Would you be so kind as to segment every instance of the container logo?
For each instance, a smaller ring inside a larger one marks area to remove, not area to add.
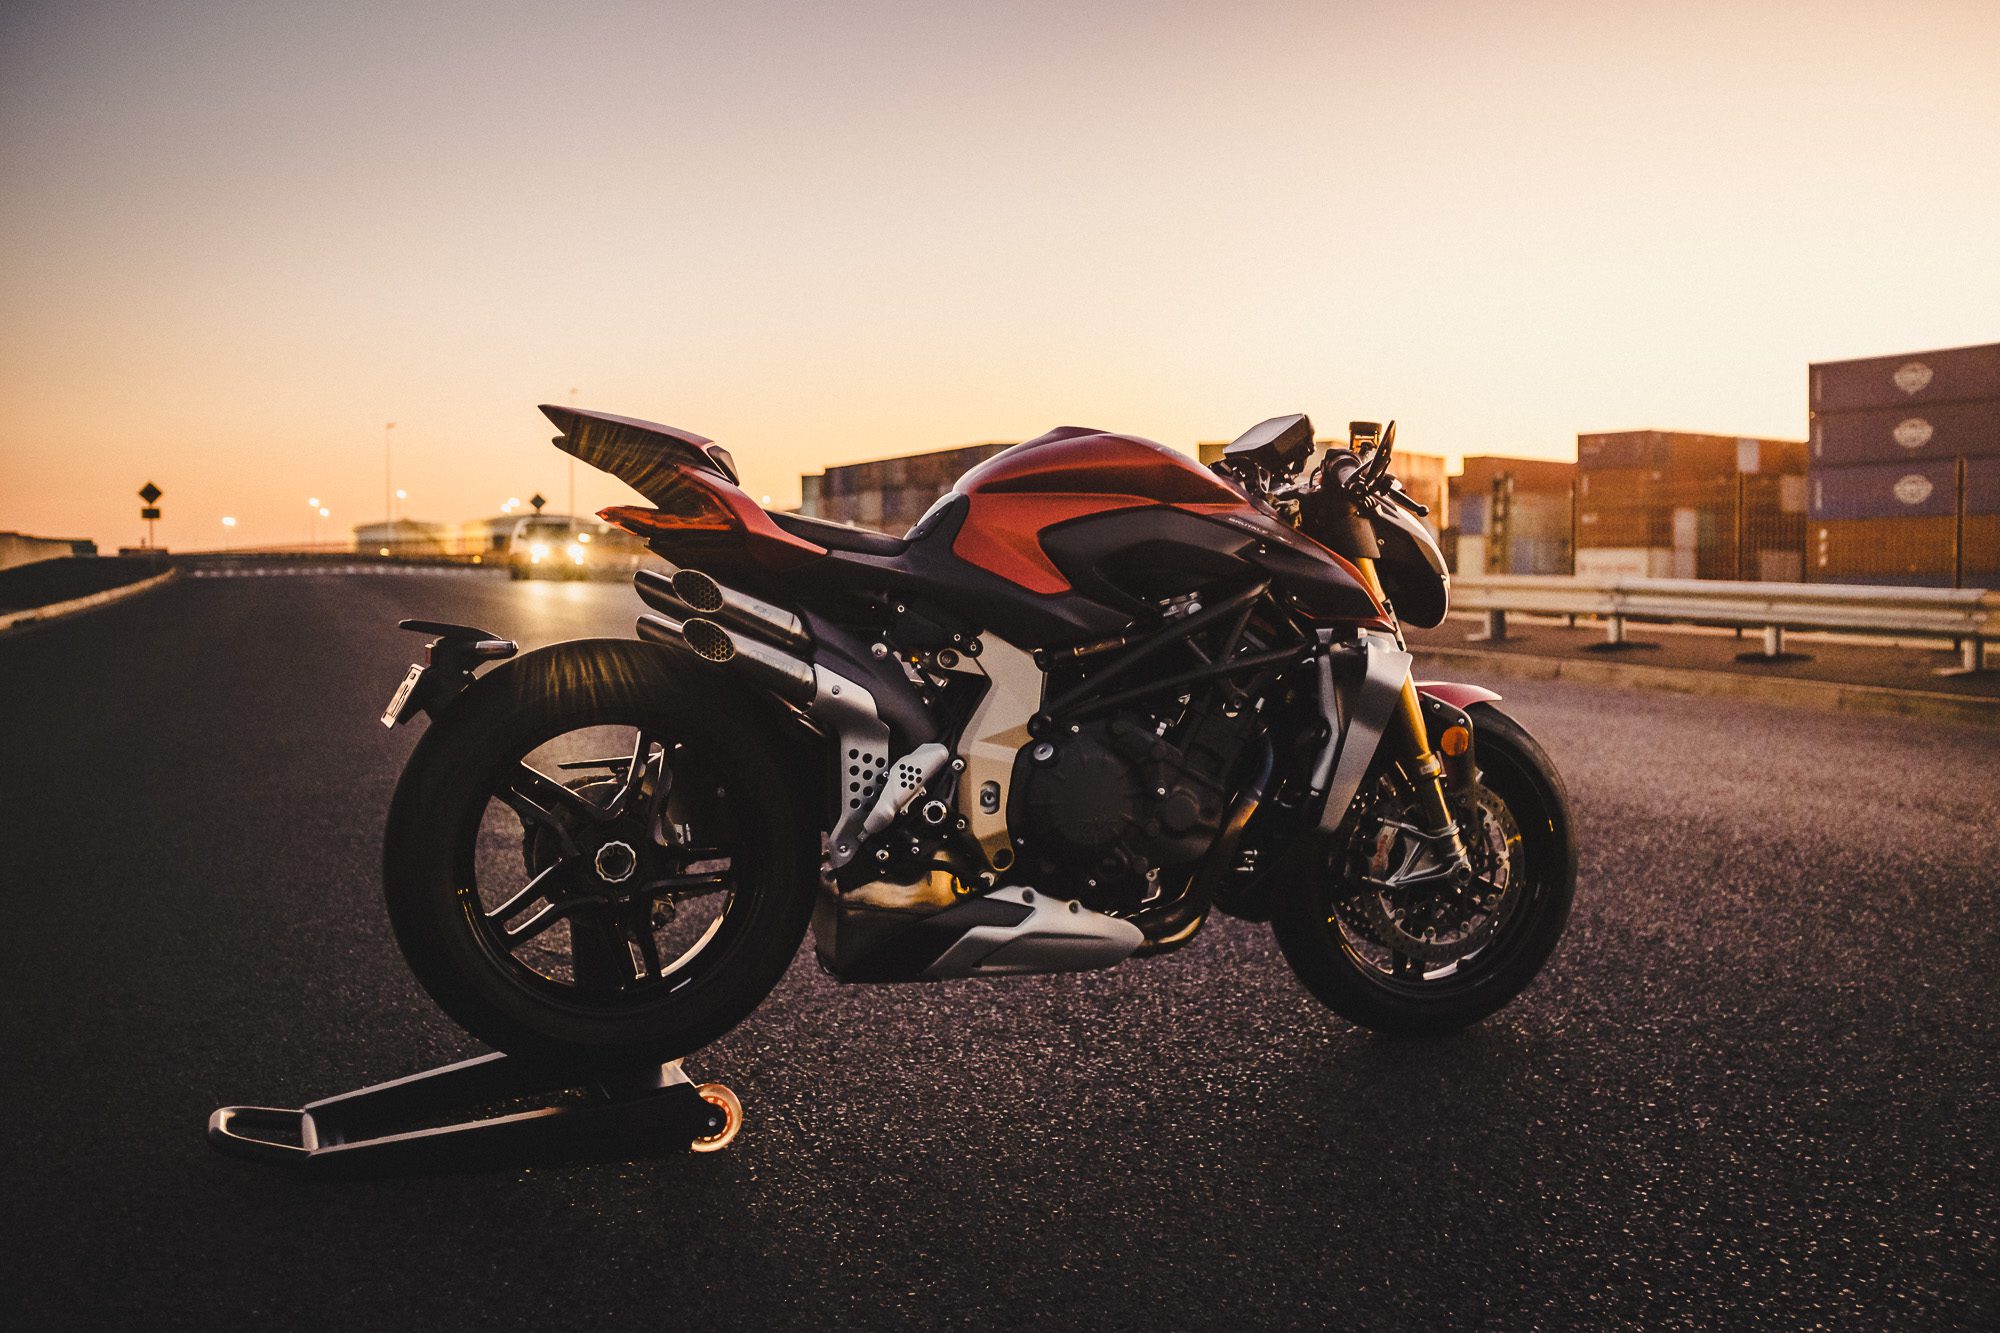
[[[1893,429],[1892,435],[1897,444],[1907,450],[1914,450],[1920,448],[1932,439],[1934,431],[1930,423],[1922,418],[1908,418],[1897,424]]]
[[[1895,371],[1892,378],[1896,386],[1907,395],[1913,395],[1921,391],[1931,382],[1933,375],[1932,369],[1922,362],[1910,362]]]
[[[1892,489],[1895,498],[1906,505],[1914,506],[1922,503],[1932,495],[1934,488],[1932,482],[1926,477],[1920,474],[1910,474],[1897,481]]]

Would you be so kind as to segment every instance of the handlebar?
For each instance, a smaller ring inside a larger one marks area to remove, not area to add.
[[[1427,506],[1411,497],[1397,485],[1393,485],[1384,493],[1390,501],[1419,518],[1426,517],[1430,511]]]
[[[1387,475],[1386,467],[1375,463],[1383,455],[1377,454],[1365,462],[1349,450],[1329,451],[1322,463],[1320,473],[1322,485],[1332,485],[1362,502],[1384,499],[1418,517],[1426,517],[1430,509],[1403,491],[1398,480]]]
[[[1224,460],[1212,465],[1214,472],[1229,478],[1270,504],[1299,502],[1318,489],[1331,486],[1362,505],[1377,505],[1385,501],[1419,518],[1429,516],[1429,508],[1404,492],[1399,481],[1388,472],[1389,455],[1386,450],[1376,449],[1365,460],[1350,449],[1328,449],[1318,469],[1294,480],[1272,485],[1262,472],[1244,472]]]

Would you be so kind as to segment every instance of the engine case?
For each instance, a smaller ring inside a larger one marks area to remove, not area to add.
[[[1233,793],[1230,779],[1244,745],[1256,729],[1254,717],[1210,709],[1179,729],[1184,746],[1160,735],[1148,718],[1123,715],[1084,724],[1078,732],[1025,748],[1017,758],[1009,818],[1026,873],[1018,878],[1106,910],[1135,909],[1148,890],[1148,876],[1199,861],[1219,832]]]

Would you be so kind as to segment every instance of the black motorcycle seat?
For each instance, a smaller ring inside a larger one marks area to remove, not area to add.
[[[909,541],[869,530],[788,512],[772,512],[770,517],[779,527],[795,536],[828,549],[882,557],[895,557],[903,554],[909,547]]]

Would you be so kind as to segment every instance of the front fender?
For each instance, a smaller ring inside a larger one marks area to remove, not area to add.
[[[1456,723],[1465,727],[1476,737],[1479,729],[1467,711],[1476,704],[1498,701],[1501,697],[1497,692],[1477,686],[1452,682],[1416,682],[1416,688],[1427,704],[1423,710],[1432,745],[1440,747],[1447,786],[1469,801],[1474,799],[1478,773],[1474,750],[1469,747],[1455,756],[1441,743],[1445,729]]]
[[[1469,709],[1474,703],[1499,701],[1502,697],[1499,693],[1479,686],[1461,683],[1438,681],[1417,681],[1416,687],[1420,694],[1435,698],[1452,707],[1462,710]]]

